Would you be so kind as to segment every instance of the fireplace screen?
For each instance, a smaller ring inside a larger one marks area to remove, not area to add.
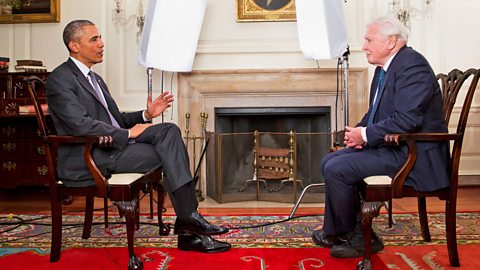
[[[320,170],[320,161],[327,152],[332,142],[330,130],[330,107],[230,107],[228,108],[215,108],[215,132],[209,133],[210,141],[207,151],[207,194],[218,202],[233,202],[255,200],[262,200],[282,202],[294,202],[306,185],[323,182]],[[317,189],[306,195],[304,201],[319,202],[323,201],[323,190]]]
[[[207,152],[207,194],[220,203],[257,200],[284,202],[295,202],[304,187],[310,184],[324,182],[320,170],[320,163],[323,156],[327,154],[332,141],[330,133],[295,133],[265,132],[248,132],[246,133],[225,133],[219,134],[209,133],[210,139]],[[324,202],[323,189],[318,188],[310,191],[304,198],[304,202]]]

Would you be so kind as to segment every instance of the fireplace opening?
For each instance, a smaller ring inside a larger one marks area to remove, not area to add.
[[[298,133],[321,132],[330,132],[330,107],[251,107],[249,108],[215,108],[215,133],[231,133],[252,132],[256,130],[263,132],[286,132],[293,130]]]
[[[259,200],[285,202],[294,202],[304,187],[310,184],[324,182],[320,170],[320,163],[323,156],[327,154],[332,141],[331,135],[330,108],[325,106],[311,107],[219,107],[214,109],[214,133],[210,133],[210,142],[207,152],[207,194],[218,202],[229,202],[253,200]],[[284,169],[291,171],[287,179],[263,179],[257,178],[260,168],[257,164],[266,159],[278,160],[292,166],[281,166],[267,165],[267,169],[273,170],[270,174],[281,175]],[[303,201],[318,202],[323,202],[323,189],[316,189],[308,193]],[[267,157],[257,155],[260,149],[264,152],[266,148],[271,152],[290,152],[282,157]]]

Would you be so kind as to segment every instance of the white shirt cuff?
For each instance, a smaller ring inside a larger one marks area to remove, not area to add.
[[[147,110],[143,110],[142,117],[145,123],[146,122],[150,121],[152,120],[147,119],[145,115],[146,111]]]
[[[366,127],[362,127],[361,131],[361,135],[364,142],[367,143],[368,143],[366,132]]]

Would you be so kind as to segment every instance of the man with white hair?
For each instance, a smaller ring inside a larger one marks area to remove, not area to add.
[[[360,196],[355,186],[366,177],[376,175],[394,175],[406,159],[407,145],[396,148],[383,145],[385,135],[393,133],[438,132],[448,132],[447,126],[443,118],[441,92],[434,73],[427,60],[419,53],[407,45],[408,34],[406,29],[396,18],[381,17],[368,24],[364,38],[363,49],[366,53],[368,62],[376,67],[370,90],[370,108],[359,123],[352,127],[346,127],[344,141],[346,148],[329,154],[322,160],[321,167],[326,186],[326,202],[323,229],[314,231],[312,238],[316,244],[329,248],[332,256],[345,258],[362,256],[364,252],[364,243],[359,218]],[[418,142],[417,147],[417,161],[405,184],[419,191],[432,191],[447,187],[449,183],[448,179],[449,145],[445,142]],[[383,244],[376,234],[372,236],[372,253],[382,250]]]

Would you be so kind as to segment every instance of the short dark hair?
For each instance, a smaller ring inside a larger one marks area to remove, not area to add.
[[[69,51],[71,51],[68,45],[70,41],[78,41],[80,37],[83,33],[82,30],[84,26],[92,25],[96,25],[94,23],[88,20],[74,20],[67,24],[64,29],[63,34],[63,39],[64,43],[68,50]]]

